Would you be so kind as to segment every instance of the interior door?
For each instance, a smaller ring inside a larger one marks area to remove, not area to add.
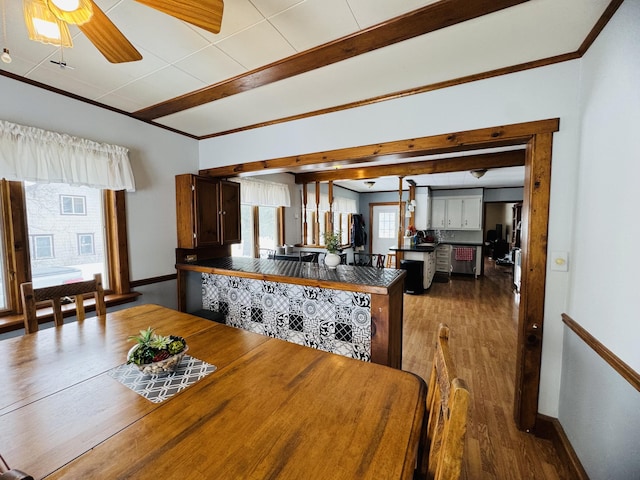
[[[397,247],[398,240],[399,218],[399,210],[398,203],[382,203],[370,205],[371,238],[370,243],[371,253],[384,254],[386,255],[391,247]]]

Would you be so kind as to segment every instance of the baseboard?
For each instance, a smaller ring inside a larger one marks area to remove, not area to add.
[[[538,414],[536,422],[535,435],[541,438],[551,440],[555,447],[561,461],[567,465],[573,474],[572,477],[578,480],[590,480],[571,444],[562,426],[557,418],[550,417],[542,414]]]

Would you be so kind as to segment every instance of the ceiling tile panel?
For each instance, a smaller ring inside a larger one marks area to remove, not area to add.
[[[400,1],[378,0],[347,0],[361,29],[366,28],[433,3],[437,3],[438,0],[406,0]]]
[[[145,106],[149,106],[159,102],[167,98],[172,98],[197,89],[201,88],[206,84],[173,66],[169,66],[128,84],[114,91],[113,93],[126,97],[134,98]]]
[[[221,30],[217,35],[197,27],[191,27],[211,43],[216,43],[225,39],[264,20],[264,17],[249,0],[226,0],[224,6],[223,17],[221,26]]]
[[[307,0],[252,0],[252,2],[265,18],[267,18],[271,16],[281,12],[295,5],[305,2]]]
[[[232,36],[215,44],[219,48],[247,69],[251,70],[270,63],[284,57],[292,55],[296,53],[294,49],[268,21],[263,21]]]
[[[216,45],[212,45],[195,53],[176,63],[175,66],[204,82],[207,84],[213,84],[221,81],[227,78],[233,77],[246,71],[245,68],[221,50]]]
[[[185,57],[194,52],[207,46],[209,42],[183,22],[163,13],[134,1],[121,2],[109,12],[109,18],[134,45],[139,46],[170,63]]]
[[[359,30],[358,26],[345,0],[307,0],[268,19],[293,46],[298,51],[303,51],[347,35]]]

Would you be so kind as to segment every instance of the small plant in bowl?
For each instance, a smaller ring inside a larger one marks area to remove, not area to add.
[[[136,364],[141,371],[146,374],[157,374],[170,372],[174,371],[187,351],[188,347],[184,338],[172,335],[165,336],[156,334],[153,328],[149,327],[145,330],[141,330],[139,335],[130,336],[129,339],[138,342],[129,351],[127,357],[127,364],[131,363]]]

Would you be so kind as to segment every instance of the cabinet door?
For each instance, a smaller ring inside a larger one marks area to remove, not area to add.
[[[482,198],[467,198],[462,201],[462,223],[461,227],[465,229],[480,230],[482,221]]]
[[[240,184],[235,182],[225,181],[220,181],[221,201],[221,210],[222,240],[223,244],[241,243],[240,202]]]
[[[447,228],[452,229],[461,229],[463,226],[463,200],[455,198],[456,199],[448,199],[446,207],[447,219]]]
[[[205,177],[197,176],[193,176],[193,209],[195,220],[195,238],[194,247],[211,246],[217,246],[222,244],[219,217],[219,190],[218,181]]]
[[[433,199],[431,203],[431,224],[432,228],[437,229],[442,229],[446,228],[446,199]]]

